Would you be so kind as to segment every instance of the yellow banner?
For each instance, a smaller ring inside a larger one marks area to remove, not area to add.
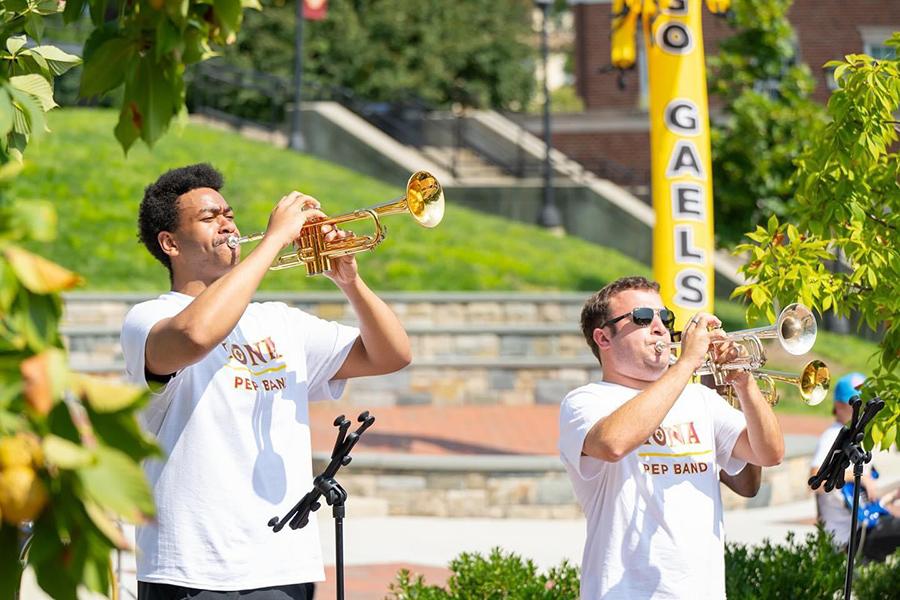
[[[677,314],[677,328],[681,329],[689,317],[699,310],[713,312],[714,254],[711,167],[707,89],[701,26],[701,0],[661,0],[655,19],[643,18],[648,63],[650,99],[652,196],[656,220],[653,238],[653,274],[660,284],[663,301]]]

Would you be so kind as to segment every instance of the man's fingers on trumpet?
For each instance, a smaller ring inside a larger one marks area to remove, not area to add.
[[[725,333],[721,330],[716,330],[721,332],[723,342],[714,344],[711,349],[715,362],[723,364],[733,362],[740,354],[740,348],[732,341],[727,338]]]
[[[301,210],[316,209],[321,209],[321,203],[316,199],[310,196],[304,195],[301,194]]]
[[[324,225],[322,230],[325,234],[325,241],[332,241],[346,238],[352,234],[351,232],[337,228],[337,226],[329,224]]]

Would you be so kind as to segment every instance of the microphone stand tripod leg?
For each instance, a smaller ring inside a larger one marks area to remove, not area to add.
[[[848,558],[847,569],[845,579],[844,600],[850,600],[852,584],[855,555],[857,551],[857,545],[859,537],[860,526],[857,518],[859,506],[859,502],[861,478],[863,471],[863,462],[854,462],[854,482],[853,499],[851,515],[851,527],[850,538],[848,546]]]

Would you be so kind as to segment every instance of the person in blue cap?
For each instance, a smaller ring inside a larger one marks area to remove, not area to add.
[[[889,496],[880,498],[870,464],[866,464],[861,481],[861,507],[867,503],[878,504],[881,513],[875,524],[868,527],[861,549],[864,559],[882,561],[900,545],[900,505],[897,490]],[[854,372],[840,378],[834,387],[833,408],[834,422],[820,435],[815,452],[810,464],[812,476],[816,474],[842,427],[851,421],[853,411],[850,401],[858,395],[867,378],[862,373]],[[849,542],[852,520],[851,509],[839,489],[826,494],[824,486],[815,490],[818,517],[826,530],[831,533],[836,544],[845,548]],[[845,480],[852,483],[852,468],[845,471]]]

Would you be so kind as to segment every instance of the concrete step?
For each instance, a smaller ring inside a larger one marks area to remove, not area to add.
[[[461,148],[428,146],[421,149],[423,154],[432,160],[448,167],[454,166],[455,176],[460,182],[468,182],[473,179],[483,180],[501,177],[509,177],[505,169],[487,161],[474,152],[466,148]]]
[[[355,404],[366,406],[433,405],[437,406],[557,404],[568,390],[600,377],[599,366],[585,344],[577,324],[584,297],[580,294],[388,294],[384,296],[406,326],[412,343],[413,363],[402,371],[387,376],[357,379],[349,382],[345,396]],[[66,296],[63,330],[72,366],[76,371],[121,378],[125,368],[118,336],[124,315],[133,304],[148,298],[138,294]],[[353,325],[356,319],[343,297],[336,294],[260,295],[259,300],[281,300],[321,317]]]
[[[478,324],[536,324],[557,323],[577,329],[582,305],[589,294],[546,292],[529,293],[459,292],[394,292],[378,294],[391,307],[407,328],[421,325],[434,326]],[[71,328],[93,325],[102,325],[116,328],[120,327],[127,311],[135,304],[157,297],[158,294],[121,292],[117,293],[82,293],[64,294],[63,328]],[[340,293],[326,292],[304,293],[259,293],[255,297],[256,302],[281,301],[323,318],[351,323],[355,318],[352,309]]]

